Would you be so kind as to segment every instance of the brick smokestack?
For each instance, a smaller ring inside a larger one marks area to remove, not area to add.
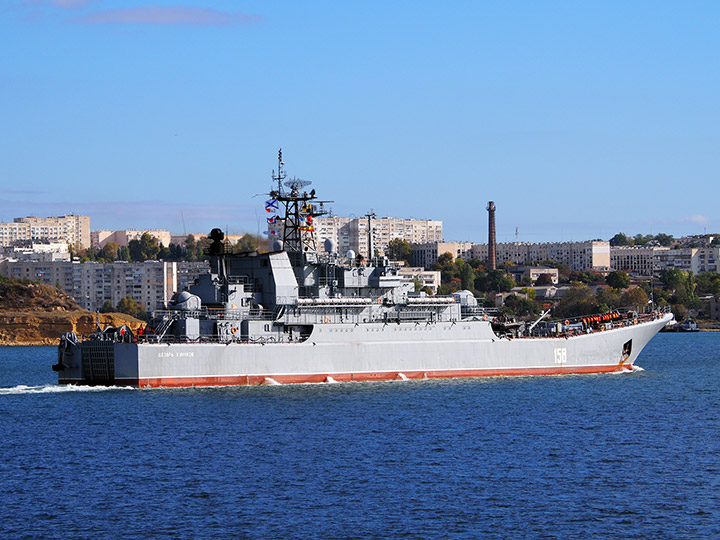
[[[493,201],[489,201],[487,206],[488,216],[488,262],[490,270],[494,270],[497,268],[496,259],[496,241],[495,218],[495,213],[496,207]]]

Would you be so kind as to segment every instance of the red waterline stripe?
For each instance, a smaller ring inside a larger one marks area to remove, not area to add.
[[[173,387],[259,385],[276,383],[285,384],[363,381],[384,381],[406,379],[466,378],[496,376],[525,376],[571,374],[609,373],[629,370],[632,366],[613,365],[605,366],[581,366],[538,368],[493,369],[445,370],[425,371],[407,371],[317,374],[248,375],[236,376],[201,377],[169,377],[143,378],[136,380],[116,380],[117,385],[137,385],[141,387]]]

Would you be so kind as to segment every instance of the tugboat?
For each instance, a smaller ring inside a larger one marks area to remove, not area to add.
[[[699,328],[696,321],[692,318],[686,318],[678,327],[678,331],[683,332],[698,332]]]
[[[512,375],[537,375],[629,371],[646,343],[673,318],[668,311],[643,314],[628,312],[546,322],[547,312],[532,324],[505,321],[498,312],[480,307],[473,295],[431,296],[415,291],[414,283],[399,274],[398,267],[386,258],[373,256],[372,215],[368,216],[369,259],[352,252],[340,254],[330,242],[318,251],[312,221],[326,211],[313,190],[306,192],[309,182],[294,178],[287,181],[280,152],[266,209],[280,213],[275,222],[275,241],[271,252],[232,252],[221,229],[212,229],[207,251],[211,270],[186,291],[177,292],[165,310],[154,312],[148,326],[137,336],[128,327],[106,328],[84,338],[68,332],[61,337],[55,369],[60,384],[123,385],[142,387],[173,387],[395,380]]]

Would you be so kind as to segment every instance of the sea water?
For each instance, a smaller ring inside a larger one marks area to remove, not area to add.
[[[618,375],[585,375],[222,388],[153,390],[59,387],[50,366],[57,360],[55,348],[0,348],[0,538],[636,538],[720,538],[720,333],[658,334],[637,360],[644,371]]]

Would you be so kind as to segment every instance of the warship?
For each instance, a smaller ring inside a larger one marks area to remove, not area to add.
[[[61,335],[55,369],[60,384],[175,387],[427,379],[461,377],[549,375],[632,371],[636,359],[649,340],[674,317],[667,310],[644,313],[629,310],[557,321],[548,320],[549,310],[534,322],[520,322],[504,317],[499,311],[483,308],[468,290],[446,296],[432,296],[416,290],[414,281],[399,274],[399,265],[375,253],[372,236],[372,214],[368,215],[368,259],[350,251],[341,255],[331,241],[318,250],[313,219],[326,213],[325,201],[320,201],[306,180],[287,179],[280,151],[277,174],[273,170],[273,187],[265,204],[273,246],[269,252],[233,252],[220,229],[212,229],[207,255],[211,269],[186,290],[176,292],[165,310],[153,312],[146,327],[134,334],[128,327],[105,327],[88,336]]]

